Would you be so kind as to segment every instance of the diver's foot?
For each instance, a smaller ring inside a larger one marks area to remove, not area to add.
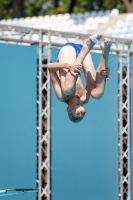
[[[84,40],[83,45],[83,47],[88,48],[90,51],[93,47],[97,42],[98,40],[99,42],[102,37],[102,35],[100,34],[96,34],[94,35],[93,35],[90,37]]]
[[[110,51],[111,45],[111,40],[108,38],[104,38],[100,45],[100,47],[102,51],[102,53],[104,57],[108,57]]]
[[[103,54],[102,59],[102,64],[100,64],[97,70],[98,71],[99,71],[101,75],[106,76],[106,81],[108,78],[108,76],[110,72],[110,70],[108,66],[108,58],[111,46],[111,40],[108,38],[104,38],[100,45],[100,47],[102,51],[102,56]]]

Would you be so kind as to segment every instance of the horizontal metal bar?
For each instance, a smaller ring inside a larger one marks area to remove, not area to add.
[[[0,30],[6,29],[7,32],[7,29],[11,30],[13,29],[24,32],[29,32],[33,31],[34,32],[38,32],[39,34],[40,29],[44,35],[45,32],[47,34],[49,31],[50,35],[55,36],[59,36],[59,35],[63,37],[75,38],[76,37],[81,39],[85,39],[92,35],[93,34],[89,34],[73,33],[60,31],[54,30],[43,29],[31,28],[27,27],[17,26],[8,25],[0,24]],[[133,43],[133,40],[129,39],[113,37],[109,37],[112,41],[112,42],[116,43],[117,42],[128,44],[129,44]],[[103,37],[107,37],[105,34]]]
[[[42,53],[42,58],[44,56],[48,56],[48,54],[46,54]]]
[[[59,36],[63,38],[67,38],[67,37],[71,38],[84,39],[89,37],[91,35],[89,34],[83,34],[75,33],[65,32],[53,30],[41,29],[43,35],[48,35],[48,33],[52,36]],[[23,39],[22,38],[18,39],[15,38],[10,36],[10,39],[9,37],[1,36],[0,39],[3,40],[8,41],[21,42],[33,44],[38,44],[40,42],[43,44],[41,45],[47,45],[49,44],[54,45],[59,47],[63,45],[64,43],[53,42],[49,41],[45,42],[39,40],[39,41],[32,41],[31,39],[27,40]],[[24,32],[28,33],[32,32],[32,34],[36,33],[39,34],[40,29],[27,27],[16,26],[8,25],[4,25],[0,24],[0,30],[3,31],[12,31],[10,30],[14,29],[14,31]],[[128,45],[132,44],[133,47],[133,41],[133,40],[121,38],[117,38],[111,37],[109,36],[113,43],[119,44],[120,43],[127,45]],[[133,49],[131,50],[118,49],[116,44],[116,48],[110,50],[113,52],[120,52],[127,53],[125,52],[133,53]],[[95,48],[97,47],[93,48],[96,50],[100,50],[100,48]],[[103,37],[107,37],[105,34]]]
[[[19,30],[17,31],[28,32],[32,32],[30,31],[38,32],[41,30],[39,29],[30,27],[18,26],[12,25],[0,24],[0,30],[3,29],[7,29],[5,30],[9,29],[10,30],[15,29],[16,31]],[[44,29],[44,31],[48,32],[48,30]]]
[[[13,38],[9,37],[11,38],[7,37],[9,38],[5,37],[0,37],[0,40],[5,41],[12,42],[21,43],[25,43],[34,45],[35,44],[39,44],[39,41],[28,40],[24,39],[19,39]],[[115,49],[111,48],[110,52],[119,52],[123,51],[121,52],[125,53],[129,52],[129,54],[133,54],[133,50],[125,50]],[[60,47],[65,44],[63,43],[61,43],[51,42],[51,46],[52,46]],[[42,46],[48,45],[50,43],[48,42],[42,42],[44,41],[41,42]],[[94,46],[92,50],[100,50],[101,52],[101,48],[100,47],[96,47]]]
[[[1,37],[0,35],[0,40],[4,41],[8,42],[6,41],[11,42],[21,43],[34,44],[38,44],[39,42],[38,41],[28,40],[19,38],[9,37]]]
[[[39,67],[40,69],[40,67],[43,68],[47,68],[48,65],[46,64],[40,64]]]
[[[120,62],[123,64],[129,64],[129,62],[123,61]]]

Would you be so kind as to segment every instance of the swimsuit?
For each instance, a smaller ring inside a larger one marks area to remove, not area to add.
[[[74,48],[76,52],[76,56],[77,58],[79,54],[83,46],[84,45],[78,44],[76,44],[74,43],[69,42],[62,46],[62,47],[66,46],[70,46],[74,47]]]

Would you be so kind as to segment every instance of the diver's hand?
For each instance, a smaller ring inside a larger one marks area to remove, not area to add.
[[[100,74],[103,76],[108,76],[110,73],[110,68],[108,67],[103,68],[101,71],[100,69]]]
[[[69,67],[68,68],[71,74],[76,75],[74,74],[79,74],[81,72],[82,68],[82,64],[80,63],[72,63],[70,64],[69,62]]]

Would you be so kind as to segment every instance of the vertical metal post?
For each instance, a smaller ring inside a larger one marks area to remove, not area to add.
[[[130,138],[131,131],[130,118],[130,95],[131,97],[130,90],[130,79],[131,81],[130,77],[131,79],[130,74],[130,54],[128,51],[127,56],[127,78],[128,76],[127,85],[128,85],[127,90],[127,96],[128,100],[127,109],[127,114],[128,128],[127,133],[128,131],[128,144],[127,142],[128,148],[128,200],[131,200],[131,171],[130,166],[131,168],[130,157],[131,150],[130,143],[131,141],[130,140],[131,136]]]
[[[40,29],[39,34],[39,58],[38,75],[39,79],[38,83],[39,81],[38,88],[38,190],[39,188],[38,196],[38,200],[41,200],[42,184],[42,175],[41,171],[42,161],[42,147],[41,143],[42,133],[42,121],[41,117],[42,109],[42,90],[41,92],[42,84],[42,32]]]
[[[48,136],[48,148],[47,146],[48,150],[48,155],[49,159],[48,166],[48,179],[47,177],[48,181],[48,186],[49,184],[48,191],[48,196],[47,200],[50,200],[50,76],[47,68],[47,73],[48,87],[47,95],[48,99],[47,97],[48,105],[48,122],[47,120],[48,124],[47,125],[49,133]],[[50,43],[50,31],[48,31],[48,41],[49,43],[47,47],[48,49],[47,48],[48,53],[48,57],[47,61],[49,64],[50,60],[50,46],[51,48]]]
[[[48,132],[47,137],[47,200],[50,200],[50,78],[48,68],[47,69],[47,107],[48,105],[47,110],[47,134]],[[49,42],[47,46],[47,63],[51,62],[50,61],[50,31],[48,31],[48,42]]]
[[[122,52],[120,52],[119,57],[119,145],[118,143],[119,147],[119,196],[120,200],[123,200],[123,186],[122,182],[123,170],[122,155],[123,148],[122,145],[123,147],[122,136],[122,126],[123,122],[122,119],[123,121],[122,116]]]
[[[39,86],[38,111],[38,160],[38,181],[37,179],[39,192],[38,195],[38,200],[50,200],[50,79],[48,70],[47,65],[45,62],[50,62],[50,43],[48,44],[47,49],[47,53],[43,53],[43,47],[42,43],[44,31],[40,30],[39,35],[39,82]]]
[[[131,200],[131,182],[130,155],[131,151],[130,144],[130,136],[131,132],[130,121],[130,75],[130,53],[129,51],[125,53],[124,54],[121,50],[119,60],[119,145],[118,143],[119,149],[119,195],[119,199],[122,200]]]

